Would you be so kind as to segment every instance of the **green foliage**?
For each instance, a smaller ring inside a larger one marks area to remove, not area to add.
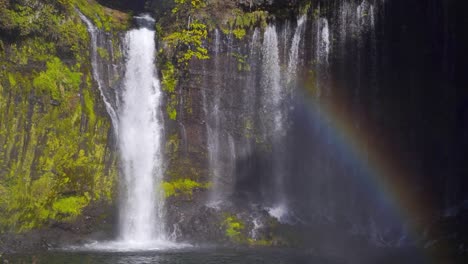
[[[177,54],[177,58],[179,63],[187,65],[190,60],[194,57],[201,60],[209,59],[208,53],[207,49],[202,46],[203,42],[207,37],[207,32],[206,25],[197,21],[195,21],[189,25],[188,29],[183,29],[179,31],[174,32],[163,38],[165,42],[170,46],[175,49],[179,49],[182,51]]]
[[[107,50],[106,49],[101,47],[97,47],[97,52],[100,57],[105,60],[110,60],[110,56]]]
[[[57,39],[57,47],[62,50],[66,51],[70,51],[74,53],[83,53],[87,51],[88,47],[89,39],[87,30],[84,24],[78,22],[77,24],[78,18],[73,19],[63,19],[63,22],[58,24],[57,31],[58,34]]]
[[[232,34],[238,39],[243,39],[246,34],[246,30],[252,29],[258,26],[264,28],[268,25],[267,24],[268,12],[260,10],[256,11],[249,12],[245,12],[239,9],[233,9],[231,17],[227,21],[228,28],[223,27],[222,29],[225,34]]]
[[[62,98],[66,91],[77,91],[81,82],[81,73],[71,71],[68,67],[63,64],[59,58],[55,57],[51,61],[47,62],[47,71],[40,73],[38,77],[35,78],[33,82],[34,86],[44,92],[50,93],[53,99],[58,100]]]
[[[314,9],[313,14],[314,19],[318,19],[320,16],[320,12],[321,12],[319,7],[318,7]]]
[[[205,0],[174,0],[174,1],[176,5],[172,10],[172,13],[175,14],[179,12],[181,10],[191,8],[195,9],[199,9],[205,7],[206,7],[206,5]]]
[[[116,14],[97,5],[94,0],[48,0],[8,1],[0,0],[0,30],[7,35],[12,42],[0,42],[0,124],[0,213],[0,231],[24,231],[42,226],[52,221],[71,221],[81,213],[85,206],[96,201],[112,201],[117,171],[115,160],[108,149],[108,139],[110,124],[108,117],[95,111],[95,106],[99,97],[92,86],[88,44],[89,40],[88,32],[76,13],[75,6],[85,9],[84,13],[92,18],[100,20],[104,29],[106,20],[100,16],[108,16],[108,28],[115,29]],[[60,101],[59,105],[51,103],[51,98]]]
[[[55,54],[57,44],[50,42],[38,37],[34,37],[26,39],[22,42],[13,44],[10,48],[11,52],[11,56],[14,62],[20,65],[24,65],[35,62],[42,62],[47,61],[52,59],[51,54]]]
[[[311,7],[312,3],[313,2],[304,2],[299,8],[299,13],[303,15],[306,14],[307,14]]]
[[[168,94],[168,99],[166,105],[166,111],[168,115],[171,120],[177,120],[177,101],[176,88],[178,81],[177,76],[177,72],[175,67],[169,60],[164,66],[162,70],[162,82],[161,82],[163,90]]]
[[[232,30],[232,32],[237,39],[243,39],[246,34],[246,30],[242,28],[236,28]]]
[[[170,135],[166,143],[166,153],[167,153],[172,156],[177,154],[179,150],[180,141],[178,136],[177,134],[173,134],[171,135]]]
[[[65,217],[75,217],[79,215],[84,207],[88,205],[89,201],[87,197],[75,197],[71,197],[63,198],[58,200],[54,202],[52,207],[54,211],[58,214],[65,215]]]
[[[0,28],[12,34],[17,34],[20,36],[26,36],[42,32],[47,31],[57,25],[59,21],[59,14],[53,3],[49,3],[49,0],[42,3],[38,1],[3,1],[2,6],[0,9]]]
[[[247,59],[248,55],[244,55],[237,53],[231,53],[232,56],[237,59],[238,64],[237,67],[238,71],[250,71],[250,66],[247,61]]]
[[[191,200],[193,193],[194,189],[206,189],[211,187],[211,183],[201,183],[194,181],[190,179],[179,179],[172,181],[168,182],[166,181],[162,183],[162,187],[166,198],[182,195],[189,197]]]
[[[92,124],[95,124],[96,120],[96,115],[94,109],[94,102],[89,90],[83,90],[84,109],[89,118],[89,122]]]
[[[227,24],[232,28],[242,28],[246,29],[256,27],[254,26],[266,27],[267,25],[268,12],[266,11],[261,10],[249,12],[245,12],[239,9],[236,9],[232,11],[234,15],[227,21]]]
[[[94,25],[99,28],[109,32],[113,30],[116,31],[122,31],[127,29],[130,25],[130,16],[124,13],[119,12],[114,10],[110,10],[106,9],[94,1],[82,0],[67,0],[64,2],[68,2],[68,5],[76,6],[85,16],[89,18],[93,21]]]
[[[225,233],[228,238],[233,241],[239,243],[245,240],[242,234],[243,230],[244,232],[245,226],[243,222],[238,218],[234,215],[226,215],[224,221],[223,220],[223,225],[225,228]]]

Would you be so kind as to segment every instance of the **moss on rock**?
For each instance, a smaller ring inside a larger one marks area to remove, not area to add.
[[[109,16],[103,8],[93,1],[77,0],[62,0],[60,1],[0,1],[0,31],[8,36],[7,41],[1,43],[0,61],[2,65],[0,69],[0,138],[0,219],[0,231],[25,231],[43,226],[54,221],[73,221],[87,205],[100,201],[112,202],[117,172],[114,158],[109,148],[109,136],[110,122],[106,114],[96,110],[98,105],[102,103],[98,92],[91,82],[91,65],[89,57],[89,36],[75,9],[76,6],[88,8],[88,14],[102,10],[101,14]],[[114,23],[109,29],[116,28]]]

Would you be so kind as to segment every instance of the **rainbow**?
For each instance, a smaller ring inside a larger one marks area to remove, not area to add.
[[[347,109],[348,101],[336,94],[325,98],[318,98],[315,88],[315,82],[304,83],[306,94],[301,97],[305,99],[311,121],[316,122],[320,125],[327,127],[328,135],[340,152],[344,153],[350,162],[357,165],[364,170],[362,177],[366,177],[365,181],[380,194],[380,198],[391,208],[408,228],[410,235],[415,237],[421,234],[426,220],[431,218],[431,201],[424,197],[430,197],[417,192],[409,180],[415,175],[399,158],[398,153],[394,146],[378,135],[364,119],[359,117]]]

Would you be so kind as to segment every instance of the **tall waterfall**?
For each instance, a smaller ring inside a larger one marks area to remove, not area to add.
[[[125,71],[121,85],[115,81],[121,65],[105,67],[106,62],[98,55],[98,48],[103,47],[112,54],[112,43],[102,32],[93,25],[91,21],[78,11],[81,18],[86,25],[91,37],[91,55],[93,76],[101,93],[107,111],[110,116],[117,138],[117,143],[120,153],[122,172],[120,206],[119,237],[117,241],[106,243],[94,243],[85,246],[95,249],[110,250],[142,250],[186,246],[181,244],[177,245],[167,240],[164,216],[164,197],[160,186],[163,176],[163,154],[161,149],[163,137],[163,124],[162,115],[159,111],[162,99],[162,94],[155,64],[155,33],[152,29],[154,25],[154,20],[148,16],[135,17],[140,27],[127,32],[124,39]]]
[[[286,116],[284,107],[285,91],[282,82],[282,76],[281,72],[279,51],[278,38],[275,26],[269,25],[264,34],[264,38],[262,48],[262,73],[263,107],[262,111],[264,138],[272,144],[273,159],[272,164],[273,189],[275,194],[273,198],[273,203],[269,213],[279,219],[283,218],[287,212],[286,200],[284,187],[285,170],[282,152],[282,140],[286,132],[285,124]]]
[[[216,71],[213,77],[216,86],[212,93],[213,102],[210,104],[209,109],[205,109],[205,113],[207,116],[207,138],[209,157],[209,167],[214,186],[212,191],[210,192],[209,205],[216,208],[222,200],[221,193],[222,195],[220,183],[223,172],[224,174],[221,157],[222,154],[221,149],[220,135],[221,129],[220,124],[221,122],[220,103],[221,75]],[[220,63],[219,55],[221,46],[221,36],[219,30],[216,28],[214,39],[214,63],[216,68],[218,68]]]
[[[127,55],[126,70],[122,95],[122,108],[120,112],[120,132],[118,137],[124,175],[125,195],[122,200],[120,230],[122,241],[144,243],[165,238],[165,229],[163,215],[164,200],[158,187],[163,177],[162,165],[163,161],[161,150],[162,128],[161,116],[158,111],[162,98],[159,81],[156,74],[155,63],[155,32],[144,27],[128,31],[125,41]],[[144,18],[147,22],[151,18]]]
[[[262,84],[264,92],[263,111],[267,119],[264,123],[265,130],[270,132],[274,135],[279,135],[284,132],[283,119],[284,114],[281,110],[281,103],[284,91],[282,90],[281,81],[281,72],[279,56],[278,38],[275,26],[268,26],[265,32],[262,50],[263,56],[263,61]]]

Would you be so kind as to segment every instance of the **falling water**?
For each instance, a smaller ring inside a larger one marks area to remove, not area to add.
[[[272,206],[269,210],[270,214],[280,220],[287,214],[286,198],[284,188],[284,176],[285,169],[283,159],[281,144],[286,132],[285,129],[286,113],[284,107],[284,100],[285,92],[281,84],[281,73],[278,43],[278,38],[275,26],[269,25],[264,34],[264,39],[262,47],[262,59],[263,65],[262,70],[263,108],[262,114],[264,135],[265,139],[270,141],[272,145],[272,149],[273,157],[272,161],[273,187],[275,193]]]
[[[124,175],[125,195],[122,200],[120,231],[122,240],[130,243],[147,244],[157,240],[165,240],[165,229],[163,215],[164,200],[162,194],[156,186],[160,184],[163,175],[162,170],[163,161],[161,152],[162,126],[161,118],[158,112],[162,97],[155,67],[155,32],[144,27],[129,31],[126,35],[125,42],[127,55],[126,70],[122,95],[122,108],[120,112],[120,132],[118,137]],[[151,18],[141,18],[148,22]]]
[[[302,37],[307,17],[305,14],[298,19],[297,24],[290,51],[289,56],[287,80],[288,85],[291,85],[291,81],[292,83],[296,77],[296,75],[299,57],[299,47]]]
[[[108,113],[111,118],[112,123],[115,133],[118,134],[118,119],[116,111],[112,105],[110,100],[106,94],[105,89],[104,81],[101,75],[101,71],[99,70],[98,55],[97,49],[98,47],[98,30],[88,18],[81,13],[82,12],[77,11],[80,17],[87,27],[88,32],[90,33],[91,43],[91,58],[93,78],[97,82],[98,88],[100,92],[104,102],[106,109]]]
[[[223,173],[220,148],[220,124],[221,120],[220,105],[220,101],[221,77],[218,70],[220,65],[219,56],[221,45],[221,38],[219,30],[215,29],[214,48],[213,54],[216,71],[214,73],[214,82],[215,84],[212,92],[213,94],[213,100],[212,104],[205,103],[205,113],[208,117],[207,128],[207,140],[209,156],[209,167],[213,183],[213,187],[208,202],[210,207],[218,207],[221,202],[221,178]]]
[[[283,95],[281,84],[281,73],[279,57],[278,40],[276,29],[276,27],[269,25],[264,34],[264,38],[262,50],[263,58],[262,86],[264,94],[265,94],[264,99],[263,111],[265,115],[269,120],[264,124],[265,128],[270,130],[274,135],[281,135],[283,131],[283,116],[284,114],[281,108],[281,103]]]
[[[318,33],[317,42],[316,56],[318,64],[328,64],[328,59],[330,51],[330,34],[328,20],[325,18],[320,18],[317,23],[318,26],[317,35]]]

